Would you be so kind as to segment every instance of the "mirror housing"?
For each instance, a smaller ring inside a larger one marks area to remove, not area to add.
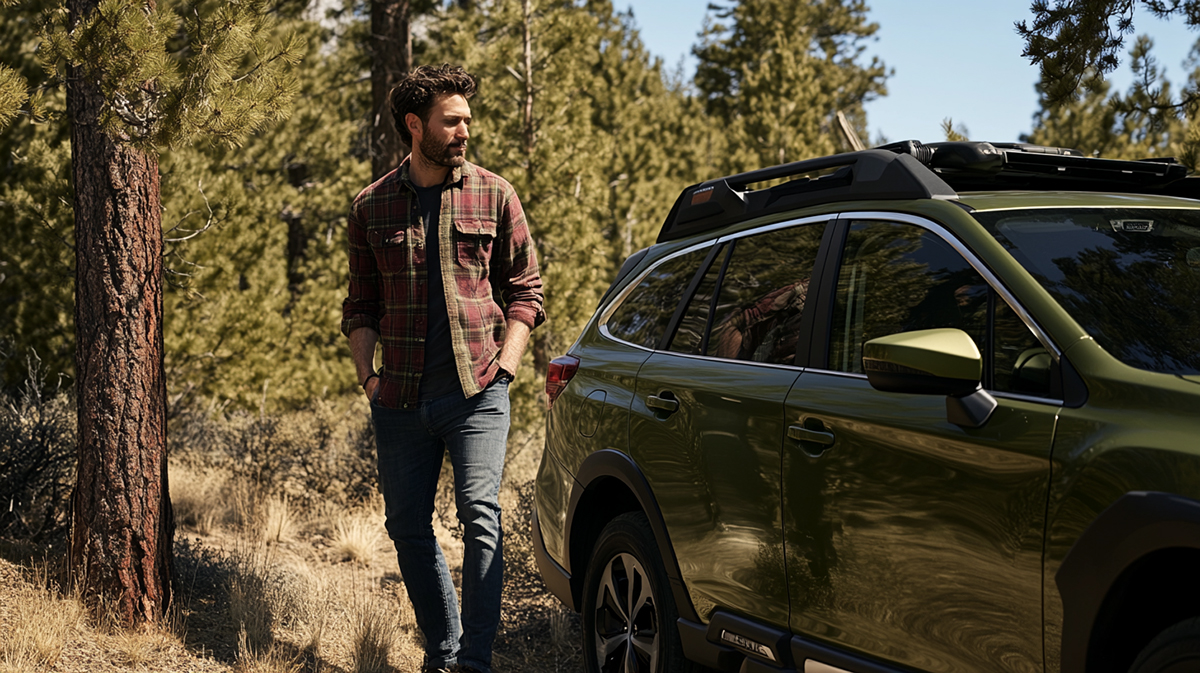
[[[869,382],[877,390],[900,393],[946,395],[947,419],[952,423],[965,427],[980,427],[986,423],[997,406],[995,399],[981,388],[982,356],[971,337],[960,329],[945,328],[898,333],[870,340],[864,344],[862,363]]]

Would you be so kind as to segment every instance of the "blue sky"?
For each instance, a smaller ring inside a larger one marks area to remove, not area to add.
[[[1020,56],[1023,44],[1012,27],[1015,21],[1030,18],[1028,0],[870,0],[869,18],[880,25],[877,40],[870,44],[867,53],[877,55],[895,72],[887,81],[889,95],[867,104],[870,143],[881,133],[889,140],[916,139],[928,142],[942,140],[941,121],[948,117],[967,128],[972,139],[1009,142],[1030,131],[1037,102],[1034,88],[1038,71]],[[671,69],[681,65],[690,78],[696,62],[689,52],[702,26],[709,0],[614,0],[618,9],[632,8],[644,44]],[[1135,30],[1155,38],[1155,56],[1176,88],[1185,80],[1182,63],[1200,34],[1189,32],[1180,19],[1168,24],[1141,10],[1135,17]],[[1118,90],[1127,89],[1132,79],[1124,57],[1121,70],[1111,77]]]

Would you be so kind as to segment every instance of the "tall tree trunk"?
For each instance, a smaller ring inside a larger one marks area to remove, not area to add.
[[[371,24],[370,50],[371,54],[373,111],[370,149],[373,179],[378,179],[396,167],[408,151],[398,134],[393,123],[389,100],[389,93],[396,83],[412,69],[411,14],[411,0],[370,0]]]
[[[72,68],[68,86],[68,110],[71,120],[76,246],[76,298],[78,442],[78,477],[72,499],[71,563],[76,578],[89,598],[104,600],[127,625],[143,624],[160,618],[171,601],[173,518],[167,487],[165,393],[163,366],[162,301],[163,248],[158,163],[156,155],[130,148],[104,134],[96,122],[104,100],[97,86]],[[98,0],[68,0],[73,24],[95,9]]]
[[[536,162],[537,140],[537,128],[535,114],[534,60],[533,45],[533,8],[531,0],[522,0],[522,9],[524,86],[523,99],[523,133],[526,175],[528,195],[527,206],[535,205],[539,201],[536,180],[538,167]],[[544,375],[548,369],[551,334],[549,330],[536,331],[533,337],[532,352],[536,372]],[[536,227],[532,227],[536,238]]]

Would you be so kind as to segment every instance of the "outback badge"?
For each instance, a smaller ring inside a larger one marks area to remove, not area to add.
[[[1154,224],[1153,220],[1141,219],[1124,219],[1120,220],[1111,220],[1113,231],[1119,232],[1148,233],[1153,231]]]

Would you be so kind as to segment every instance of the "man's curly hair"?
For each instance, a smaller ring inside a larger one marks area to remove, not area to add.
[[[392,89],[389,96],[395,126],[403,142],[408,146],[412,147],[412,137],[404,122],[408,113],[415,113],[424,124],[428,123],[430,110],[440,96],[458,94],[469,100],[476,92],[476,82],[474,77],[465,71],[462,67],[445,64],[439,66],[421,66],[413,70]]]

